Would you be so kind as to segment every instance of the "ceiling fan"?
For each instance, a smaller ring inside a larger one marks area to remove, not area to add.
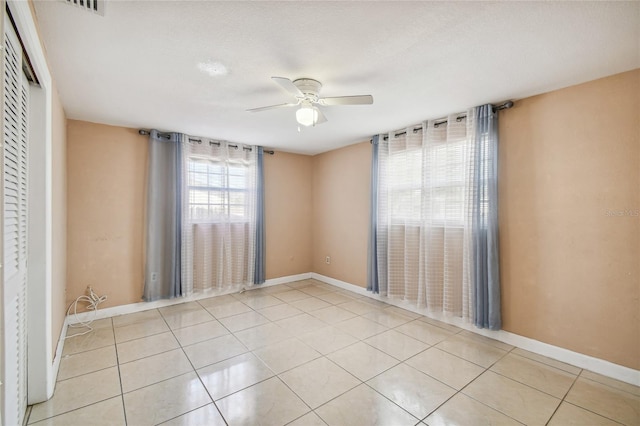
[[[285,107],[294,107],[299,105],[300,107],[296,112],[296,119],[298,123],[304,126],[312,126],[328,121],[318,107],[319,106],[354,105],[367,105],[373,103],[373,97],[369,95],[326,97],[319,97],[319,92],[322,86],[320,82],[316,80],[308,78],[300,78],[293,81],[287,78],[281,77],[270,77],[276,83],[288,93],[295,97],[296,101],[287,103],[256,108],[248,109],[249,112],[258,112]]]

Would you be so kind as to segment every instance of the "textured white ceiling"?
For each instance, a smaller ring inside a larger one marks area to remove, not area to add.
[[[58,1],[35,1],[35,8],[54,77],[68,118],[130,127],[154,128],[266,146],[287,151],[314,154],[361,141],[379,132],[385,132],[481,104],[526,97],[640,67],[640,2],[241,2],[183,1],[107,1],[104,18]],[[323,83],[322,96],[372,94],[375,105],[323,107],[328,122],[299,132],[293,108],[249,114],[246,109],[290,101],[286,93],[270,80],[271,76],[316,78]],[[203,62],[228,73],[212,76],[200,69]]]

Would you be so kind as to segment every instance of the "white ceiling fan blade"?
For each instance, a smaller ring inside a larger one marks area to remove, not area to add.
[[[370,95],[360,95],[356,96],[350,96],[328,97],[319,99],[318,102],[322,105],[330,106],[339,105],[364,105],[373,104],[373,97]]]
[[[317,119],[315,123],[313,124],[315,125],[323,123],[327,121],[327,119],[326,117],[320,109],[316,108],[317,110]]]
[[[271,77],[274,82],[275,82],[287,92],[295,97],[304,97],[304,95],[293,83],[290,79],[282,77]]]
[[[296,103],[283,103],[285,104],[280,104],[262,107],[250,109],[245,110],[248,112],[259,112],[268,110],[281,108],[286,107],[296,106],[298,104]]]

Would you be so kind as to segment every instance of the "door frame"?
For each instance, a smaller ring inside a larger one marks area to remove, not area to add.
[[[10,11],[27,54],[40,83],[40,87],[30,85],[29,130],[29,198],[28,235],[27,320],[27,342],[28,346],[27,383],[28,404],[45,401],[53,395],[57,372],[54,366],[59,364],[53,355],[52,306],[52,89],[52,80],[37,28],[31,1],[10,0],[6,2]]]

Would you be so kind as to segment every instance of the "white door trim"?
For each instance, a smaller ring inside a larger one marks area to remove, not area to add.
[[[6,1],[10,10],[19,34],[40,83],[40,87],[31,87],[30,96],[30,140],[29,207],[28,304],[27,325],[28,345],[28,404],[46,401],[54,394],[55,378],[52,338],[52,139],[52,81],[29,1]]]

